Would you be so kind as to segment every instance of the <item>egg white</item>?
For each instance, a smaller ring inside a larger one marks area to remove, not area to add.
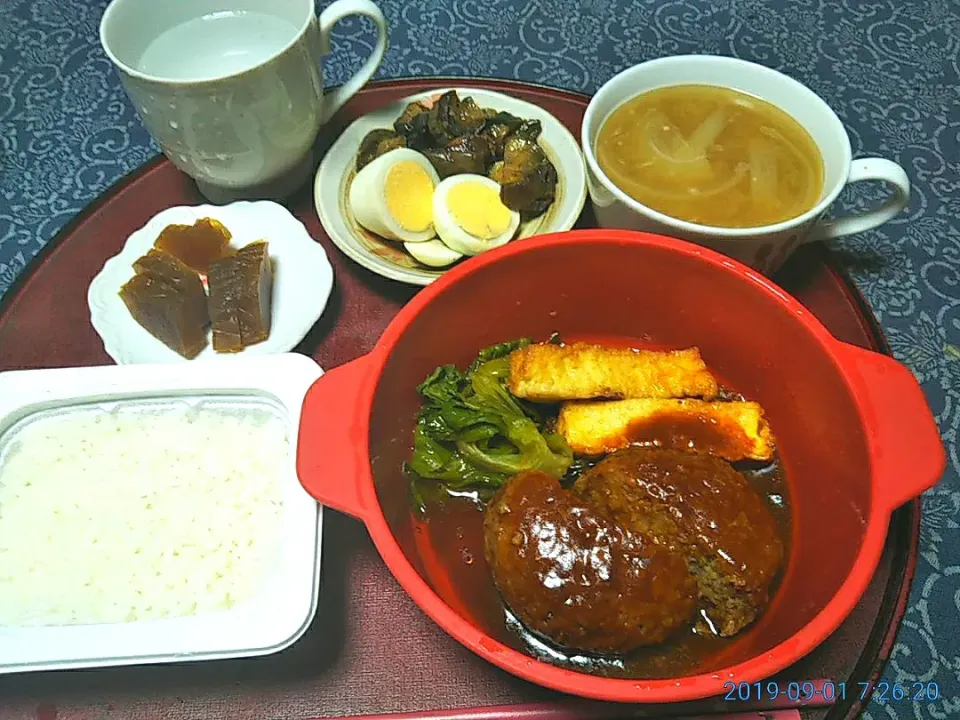
[[[447,200],[450,189],[461,183],[467,182],[481,184],[494,190],[499,197],[500,185],[493,180],[484,176],[472,174],[461,174],[446,178],[436,186],[433,197],[433,223],[440,240],[452,250],[461,254],[473,256],[505,244],[513,238],[520,224],[520,216],[518,212],[510,210],[510,223],[506,231],[491,239],[475,237],[460,226],[448,207]]]
[[[395,164],[405,161],[412,161],[422,168],[431,178],[435,192],[440,180],[436,170],[425,156],[418,152],[408,148],[396,148],[371,161],[356,174],[349,188],[348,202],[355,219],[362,227],[386,239],[408,243],[426,242],[436,237],[437,233],[433,224],[422,232],[411,231],[401,226],[389,211],[385,195],[387,174]]]
[[[437,238],[423,242],[404,243],[405,249],[419,262],[430,267],[446,267],[461,259],[463,255],[451,249]]]

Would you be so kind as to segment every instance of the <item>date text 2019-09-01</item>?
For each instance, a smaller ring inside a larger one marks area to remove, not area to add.
[[[876,702],[927,702],[939,700],[940,688],[937,682],[918,682],[890,683],[885,681],[852,683],[827,681],[815,683],[811,681],[798,682],[781,683],[775,682],[739,683],[729,682],[724,685],[724,699],[728,701],[775,701],[784,697],[793,702],[809,702],[821,699],[828,702],[841,701],[855,697],[862,701],[869,697]]]

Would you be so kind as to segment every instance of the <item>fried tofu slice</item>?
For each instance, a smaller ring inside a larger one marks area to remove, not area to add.
[[[709,402],[697,399],[628,399],[617,401],[569,402],[562,405],[557,422],[557,430],[566,440],[575,453],[586,455],[601,455],[633,445],[649,446],[680,450],[689,450],[711,454],[732,462],[743,460],[770,461],[775,453],[775,440],[760,404],[748,401],[726,402]]]
[[[636,350],[581,343],[567,345],[534,344],[515,350],[510,357],[510,374],[508,388],[515,396],[541,402],[604,398],[618,399],[637,398],[668,398],[701,397],[711,401],[718,393],[718,382],[707,368],[696,347],[671,351]]]

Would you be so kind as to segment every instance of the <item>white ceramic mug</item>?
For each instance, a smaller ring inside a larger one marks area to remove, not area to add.
[[[910,183],[905,171],[896,163],[882,158],[853,159],[849,137],[840,119],[820,97],[795,80],[770,68],[730,57],[687,55],[661,58],[636,65],[616,75],[599,89],[588,105],[582,126],[581,141],[586,161],[588,189],[600,227],[642,230],[672,236],[710,247],[768,274],[775,272],[796,248],[806,242],[835,238],[875,228],[891,219],[909,203]],[[749,228],[726,228],[706,226],[670,217],[634,200],[613,184],[600,168],[594,151],[600,129],[611,113],[629,99],[658,87],[697,84],[729,87],[760,98],[784,110],[805,127],[819,147],[824,163],[824,186],[819,203],[802,215],[776,224]],[[825,221],[822,216],[847,184],[870,180],[881,180],[891,185],[891,195],[877,207],[855,215]]]
[[[172,163],[196,180],[202,193],[214,203],[249,197],[281,198],[301,186],[314,169],[312,148],[320,127],[374,75],[384,57],[388,33],[383,13],[369,0],[336,0],[317,17],[313,0],[113,0],[104,12],[99,33],[104,50],[118,70],[125,89],[152,136]],[[370,17],[377,27],[377,42],[368,60],[346,83],[325,95],[321,58],[330,53],[330,34],[335,23],[350,14]]]

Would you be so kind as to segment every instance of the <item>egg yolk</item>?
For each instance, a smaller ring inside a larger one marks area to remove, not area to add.
[[[479,239],[490,240],[501,235],[508,230],[511,223],[511,211],[502,203],[497,190],[477,182],[463,182],[452,186],[448,192],[446,201],[447,207],[457,225],[466,232]]]
[[[424,232],[432,225],[432,198],[434,187],[432,178],[420,165],[412,161],[402,161],[395,164],[388,170],[385,180],[384,194],[388,212],[403,229],[412,232]]]

